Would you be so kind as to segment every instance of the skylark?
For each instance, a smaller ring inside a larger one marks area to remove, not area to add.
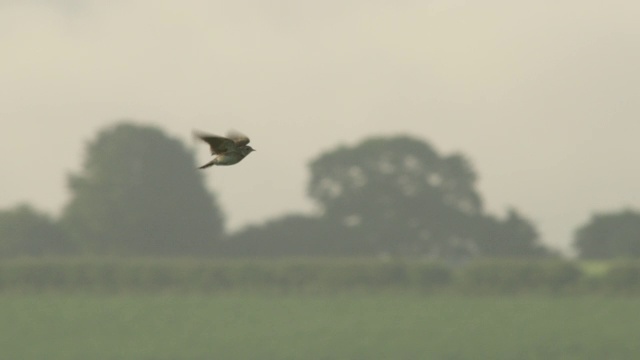
[[[250,139],[246,136],[238,132],[231,131],[226,137],[208,134],[194,130],[194,136],[204,141],[209,144],[211,150],[211,154],[216,156],[211,161],[199,167],[200,170],[215,165],[222,166],[235,164],[239,162],[255,149],[248,145]]]

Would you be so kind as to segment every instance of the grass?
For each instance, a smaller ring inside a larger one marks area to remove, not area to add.
[[[422,296],[415,294],[348,294],[316,296],[303,295],[166,295],[162,296],[130,295],[103,297],[92,295],[0,295],[0,358],[29,360],[132,359],[140,360],[269,359],[494,359],[563,359],[640,359],[640,298],[574,297],[490,297]]]
[[[611,266],[611,261],[580,261],[579,265],[584,274],[589,277],[600,277],[604,276]]]

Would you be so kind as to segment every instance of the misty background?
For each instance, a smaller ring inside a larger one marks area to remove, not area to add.
[[[207,171],[207,185],[215,192],[232,230],[294,211],[313,211],[305,192],[309,161],[319,153],[343,143],[353,145],[368,136],[407,133],[425,139],[444,152],[461,151],[470,158],[480,178],[478,187],[489,211],[502,214],[512,204],[533,219],[546,243],[567,250],[574,229],[596,211],[640,206],[640,171],[637,164],[640,105],[637,100],[640,75],[640,26],[637,21],[640,5],[629,1],[582,1],[518,3],[503,1],[352,1],[334,2],[254,1],[220,2],[194,1],[0,1],[0,116],[3,126],[0,156],[2,165],[0,208],[25,201],[57,214],[68,199],[67,173],[80,169],[84,147],[98,129],[121,119],[135,119],[160,126],[189,143],[193,128],[222,134],[232,127],[248,134],[257,152],[237,166]],[[201,161],[208,157],[206,146],[192,143]]]

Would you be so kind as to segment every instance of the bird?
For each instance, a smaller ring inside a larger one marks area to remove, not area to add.
[[[250,153],[256,150],[249,146],[250,139],[247,136],[236,131],[232,131],[228,133],[227,137],[224,137],[210,134],[199,131],[194,131],[194,136],[199,139],[205,142],[210,146],[211,154],[216,156],[211,161],[199,167],[199,169],[204,169],[214,165],[221,166],[233,165],[238,163]]]

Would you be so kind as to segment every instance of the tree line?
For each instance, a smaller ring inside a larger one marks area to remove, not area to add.
[[[214,195],[206,189],[202,172],[197,171],[194,154],[179,140],[168,135],[161,128],[128,122],[120,122],[99,131],[94,139],[87,144],[81,171],[67,176],[71,198],[57,218],[24,204],[0,211],[0,257],[76,255],[113,256],[283,257],[290,256],[362,256],[417,257],[452,262],[484,257],[543,258],[558,257],[557,253],[544,246],[534,223],[513,207],[502,217],[487,212],[476,186],[477,174],[470,161],[462,153],[442,154],[425,140],[407,136],[371,137],[353,146],[339,146],[321,154],[309,163],[310,178],[306,191],[318,210],[315,215],[291,214],[232,233],[225,232],[223,212]],[[637,258],[640,254],[640,213],[628,208],[618,212],[594,214],[590,220],[575,231],[574,245],[580,257],[588,259]]]

